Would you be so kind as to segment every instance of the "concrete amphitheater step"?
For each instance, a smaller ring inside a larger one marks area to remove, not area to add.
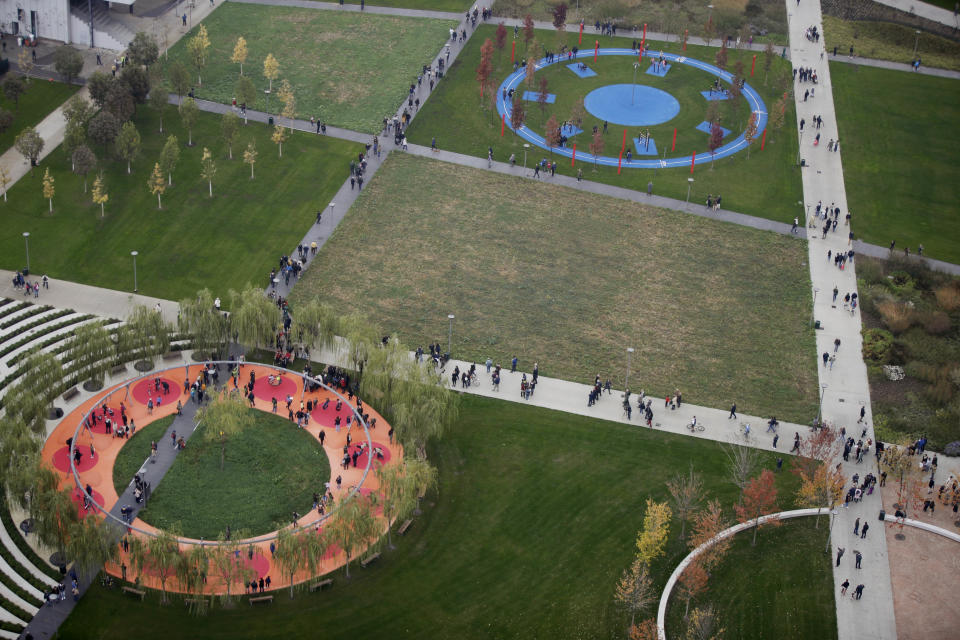
[[[34,565],[24,554],[15,543],[7,530],[7,526],[15,527],[15,523],[9,523],[5,521],[0,524],[0,541],[7,549],[16,560],[38,580],[49,586],[54,586],[59,584]]]
[[[11,578],[17,586],[36,598],[43,599],[43,593],[30,582],[22,577],[16,569],[8,564],[4,558],[0,557],[0,572],[2,572]]]

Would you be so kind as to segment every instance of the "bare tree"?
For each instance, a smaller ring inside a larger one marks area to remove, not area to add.
[[[740,490],[740,495],[738,498],[738,505],[742,500],[742,494],[750,479],[759,465],[759,454],[754,448],[733,444],[721,445],[721,447],[728,459],[728,470],[732,481]]]
[[[688,474],[677,474],[666,484],[674,504],[674,512],[681,521],[681,541],[685,536],[685,525],[690,517],[701,505],[703,497],[703,481],[701,475],[694,472],[693,464],[690,463]]]

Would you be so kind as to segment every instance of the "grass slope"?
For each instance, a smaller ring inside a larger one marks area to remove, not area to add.
[[[408,129],[408,139],[427,146],[435,136],[440,148],[485,158],[491,146],[496,160],[505,162],[514,153],[519,166],[524,162],[524,140],[509,130],[501,137],[501,118],[488,99],[480,99],[476,72],[484,39],[495,39],[495,26],[487,25],[479,28]],[[788,100],[783,128],[778,131],[768,128],[764,151],[760,152],[760,132],[748,160],[746,151],[716,162],[714,166],[697,165],[690,200],[703,204],[709,194],[722,194],[724,208],[786,223],[803,214],[798,202],[802,200],[801,176],[795,165],[797,151],[793,100]],[[671,157],[696,153],[701,160],[708,157],[709,135],[695,130],[696,125],[707,119],[708,102],[698,93],[711,85],[712,76],[675,64],[664,79],[645,74],[649,62],[645,58],[636,82],[670,92],[682,106],[678,116],[664,124],[648,127],[662,158],[665,149]],[[528,126],[542,135],[552,113],[560,123],[570,119],[574,102],[601,85],[633,82],[633,58],[626,56],[587,62],[599,71],[598,78],[580,79],[561,62],[536,73],[533,87],[522,83],[519,90],[538,92],[541,77],[548,79],[548,92],[558,97],[542,114],[537,102],[525,102]],[[655,194],[686,200],[690,166],[665,170],[630,169],[618,175],[615,167],[598,167],[584,161],[577,163],[585,179],[643,191],[651,181]],[[749,77],[753,53],[729,50],[727,69],[740,59],[750,84],[761,94],[769,111],[789,85],[790,63],[774,56],[769,77],[765,82],[764,55],[758,54],[755,77]],[[732,131],[726,142],[741,134],[750,115],[747,101],[721,102],[721,125]],[[493,55],[495,87],[513,70],[510,61],[512,35],[510,31],[504,51]],[[576,142],[579,154],[589,154],[593,126],[604,124],[589,113],[582,119],[584,132],[569,139],[568,146]],[[602,155],[617,157],[621,146],[624,126],[610,125]],[[717,49],[690,45],[684,55],[713,63]],[[601,47],[630,47],[630,39],[600,37]],[[537,38],[547,47],[557,51],[555,33],[537,30]],[[559,173],[575,176],[577,169],[570,166],[570,160],[557,156]],[[547,150],[531,147],[527,165],[550,155]],[[679,43],[650,43],[657,50],[681,52]],[[521,36],[516,45],[518,61],[526,53]],[[629,127],[627,143],[638,134],[638,127]],[[676,152],[669,152],[675,127],[677,131]],[[568,45],[577,45],[576,32],[567,36]],[[583,46],[592,46],[594,35]]]
[[[153,494],[139,517],[155,526],[167,528],[179,521],[185,537],[214,539],[229,525],[234,532],[247,531],[251,536],[269,532],[276,523],[287,523],[293,511],[304,513],[311,508],[313,491],[323,493],[324,483],[330,479],[330,465],[324,450],[310,434],[284,418],[252,409],[255,424],[227,442],[225,469],[220,469],[221,448],[217,443],[205,441],[205,426],[201,424]],[[171,446],[165,442],[160,446]]]
[[[9,201],[0,205],[5,224],[0,235],[0,268],[15,269],[24,267],[23,231],[30,231],[31,266],[35,272],[62,279],[120,290],[133,290],[132,250],[138,250],[137,270],[139,293],[175,300],[209,286],[221,297],[229,287],[240,288],[248,282],[264,283],[274,260],[293,249],[315,219],[316,209],[324,207],[349,173],[349,162],[362,147],[353,143],[297,132],[284,144],[284,158],[278,158],[276,145],[269,140],[272,129],[254,123],[242,128],[233,147],[234,159],[228,161],[226,145],[220,134],[220,116],[203,113],[193,131],[194,147],[186,148],[187,135],[174,108],[165,109],[164,134],[160,136],[156,112],[141,106],[134,121],[142,137],[141,155],[133,164],[133,175],[127,175],[125,163],[112,160],[98,144],[91,147],[100,159],[109,200],[102,220],[99,207],[90,201],[94,173],[88,176],[88,191],[83,193],[83,179],[70,172],[70,162],[62,148],[55,151],[36,171],[20,180],[10,191]],[[157,210],[157,200],[146,184],[169,134],[177,135],[181,145],[180,160],[174,172],[174,185],[162,196],[163,210]],[[200,176],[200,160],[204,146],[209,147],[217,164],[213,198],[208,198],[208,185]],[[54,212],[51,216],[42,193],[42,172],[47,166],[55,180]],[[250,180],[250,167],[242,162],[242,153],[251,139],[259,151],[254,180]]]
[[[921,33],[918,41],[915,28],[892,23],[867,21],[850,21],[826,15],[823,18],[823,32],[827,50],[831,51],[836,46],[838,56],[848,56],[850,47],[854,46],[854,54],[859,57],[879,59],[909,64],[919,55],[923,65],[953,70],[960,70],[960,43],[928,33]]]
[[[14,117],[13,123],[6,131],[0,132],[0,154],[13,146],[16,137],[26,128],[34,126],[40,122],[51,112],[58,107],[79,89],[75,86],[32,78],[27,86],[27,90],[20,98],[18,104],[13,103],[0,92],[0,107],[13,113]]]
[[[337,573],[333,590],[321,594],[305,594],[292,601],[281,591],[271,607],[254,609],[243,605],[229,612],[217,607],[206,617],[189,616],[182,607],[160,607],[155,593],[134,608],[119,592],[92,587],[60,630],[64,637],[110,639],[126,637],[136,620],[150,619],[151,623],[137,627],[141,638],[201,637],[210,639],[247,637],[410,638],[622,638],[627,617],[614,605],[613,590],[623,568],[629,565],[647,497],[666,500],[665,481],[693,461],[711,494],[731,510],[737,490],[726,478],[725,458],[716,444],[557,412],[467,396],[458,426],[430,453],[440,472],[439,495],[430,494],[407,536],[394,538],[398,548],[367,570],[356,569],[350,582]],[[654,566],[658,588],[687,550],[678,538],[679,523],[674,522],[665,557]],[[805,581],[811,566],[800,554],[788,558],[785,570],[790,580]],[[797,483],[791,473],[777,477],[782,494],[793,495]],[[779,582],[765,586],[771,604]],[[763,453],[764,466],[773,468],[774,457]],[[738,637],[738,629],[728,628],[729,637]],[[800,545],[784,544],[786,553]]]
[[[279,78],[272,84],[275,91],[281,79],[290,81],[296,95],[298,117],[314,116],[330,124],[373,134],[380,130],[383,117],[394,112],[406,97],[409,86],[421,69],[439,50],[454,22],[345,12],[228,3],[214,10],[204,21],[211,43],[207,65],[202,72],[203,84],[195,89],[198,97],[230,104],[234,96],[240,66],[230,61],[238,35],[247,39],[249,55],[243,71],[261,92],[269,87],[263,75],[263,62],[269,52],[279,61]],[[188,55],[187,44],[196,32],[197,27],[171,48],[166,66],[179,59],[196,75]],[[249,108],[267,110],[266,96],[262,94]],[[270,111],[277,114],[281,108],[275,96],[270,99]]]
[[[843,155],[845,183],[856,232],[861,239],[884,246],[894,239],[898,248],[924,246],[924,255],[956,263],[960,262],[960,244],[951,229],[960,229],[960,214],[955,167],[960,160],[960,154],[952,136],[945,134],[945,127],[960,118],[960,104],[956,99],[960,86],[957,80],[835,63],[830,65]]]
[[[175,416],[168,416],[159,419],[142,428],[138,428],[135,434],[126,442],[118,453],[113,466],[113,483],[118,495],[122,494],[144,462],[151,455],[151,441],[158,441],[158,445],[169,444],[162,441],[162,437],[169,426],[173,423]]]
[[[392,154],[293,291],[294,304],[317,296],[346,311],[366,312],[413,346],[446,339],[448,312],[456,314],[453,355],[481,362],[489,356],[506,366],[515,353],[528,371],[537,360],[541,374],[588,382],[599,372],[618,381],[627,345],[635,346],[633,387],[662,396],[679,386],[692,403],[727,407],[734,399],[746,411],[808,421],[816,407],[816,374],[811,333],[807,325],[810,301],[804,245],[795,239],[564,188],[402,154]],[[349,264],[349,279],[328,277]]]

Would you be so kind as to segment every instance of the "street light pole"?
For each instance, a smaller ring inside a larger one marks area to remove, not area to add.
[[[30,232],[23,232],[23,236],[25,240],[26,260],[26,268],[29,273],[30,268],[29,249],[29,240]]]
[[[635,101],[636,77],[637,71],[640,65],[637,61],[633,65],[634,70],[633,77],[633,85],[632,92],[631,105],[633,105]]]
[[[522,146],[524,146],[524,175],[525,173],[527,157],[527,151],[530,147],[530,144],[526,143]]]
[[[916,57],[918,50],[919,35],[921,34],[921,30],[916,30],[915,33],[916,34],[915,39],[915,46],[913,54],[915,58]]]
[[[804,131],[801,129],[799,133],[798,151],[796,163],[799,167],[801,159],[802,141]]]
[[[335,202],[331,202],[329,205],[330,209],[331,229],[331,233],[332,231],[333,221],[333,217],[335,206]]]
[[[689,203],[690,196],[692,185],[694,182],[694,178],[688,178],[688,190],[687,195],[686,202]]]
[[[449,314],[448,317],[449,322],[448,335],[448,354],[452,354],[452,323],[455,317],[455,314]]]
[[[819,427],[822,421],[822,405],[825,392],[827,385],[826,383],[821,383],[821,391],[819,403],[818,415],[817,422],[817,426]]]
[[[815,307],[817,299],[817,295],[820,289],[814,286],[814,291],[813,304],[811,312],[811,326],[813,326],[815,322]]]
[[[629,389],[629,378],[631,367],[631,356],[635,350],[633,347],[627,347],[627,364],[625,382],[625,391]]]
[[[137,275],[136,262],[136,258],[139,252],[134,250],[135,251],[131,251],[131,255],[133,258],[134,283],[134,293],[138,292]]]

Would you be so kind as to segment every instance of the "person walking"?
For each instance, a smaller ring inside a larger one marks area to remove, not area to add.
[[[845,595],[849,586],[849,579],[845,579],[843,583],[841,583],[841,595]]]
[[[864,589],[864,585],[861,583],[862,584],[858,584],[855,590],[854,595],[853,597],[857,600],[861,599],[862,594]]]
[[[840,547],[842,548],[838,548],[836,560],[836,566],[839,567],[841,559],[845,552],[845,548]]]
[[[861,536],[860,534],[861,539],[865,538],[867,534],[867,532],[869,528],[869,524],[868,523],[864,523],[862,528],[861,531]]]
[[[857,569],[861,569],[862,554],[858,551],[855,551],[855,568]]]
[[[859,516],[855,521],[854,532],[855,535],[859,535],[860,520]]]
[[[735,419],[737,418],[736,411],[736,403],[734,402],[731,407],[730,412],[728,419]]]

